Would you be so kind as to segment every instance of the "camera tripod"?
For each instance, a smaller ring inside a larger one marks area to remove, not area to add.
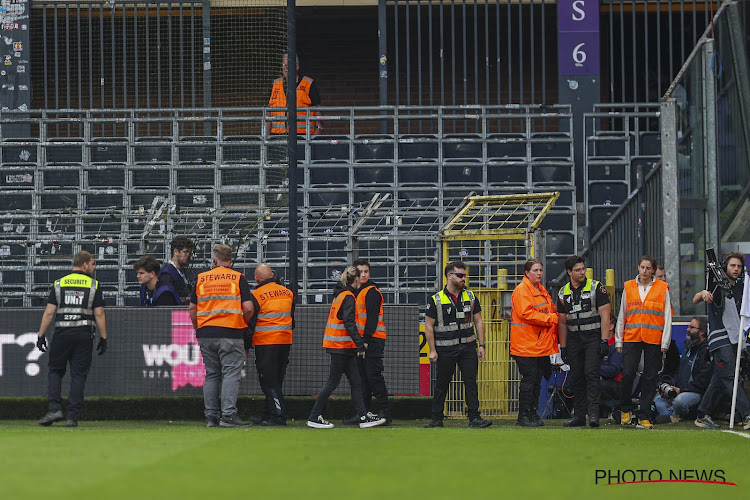
[[[563,393],[563,385],[558,383],[558,377],[561,371],[561,365],[552,364],[552,373],[550,377],[550,384],[547,389],[550,394],[548,398],[541,418],[543,419],[552,414],[555,409],[556,404],[560,404],[563,410],[567,415],[563,416],[569,416],[572,414],[567,398]],[[562,417],[563,415],[558,415],[558,417]]]

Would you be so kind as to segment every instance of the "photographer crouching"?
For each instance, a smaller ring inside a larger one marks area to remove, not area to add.
[[[656,423],[662,423],[661,417],[665,417],[663,423],[677,422],[681,418],[686,418],[691,412],[695,412],[708,386],[713,374],[713,365],[709,355],[707,335],[708,326],[706,317],[692,317],[688,327],[688,333],[691,344],[680,359],[679,370],[673,385],[665,382],[658,385],[659,396],[654,399],[657,416]]]
[[[717,267],[714,262],[710,262],[708,268],[707,289],[699,292],[693,298],[694,305],[702,301],[707,303],[709,332],[708,337],[708,345],[714,368],[713,375],[699,405],[695,426],[712,429],[721,427],[711,419],[711,414],[716,408],[722,396],[726,395],[731,399],[733,390],[737,345],[740,339],[740,311],[743,289],[739,279],[742,275],[745,263],[744,256],[738,253],[730,253],[725,256],[723,270]],[[737,395],[736,408],[741,416],[743,429],[750,430],[750,401],[740,385]],[[716,260],[710,256],[709,261]]]

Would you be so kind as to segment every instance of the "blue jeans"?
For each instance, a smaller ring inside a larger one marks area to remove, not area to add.
[[[219,338],[203,338],[198,339],[206,371],[205,381],[203,387],[205,414],[206,418],[230,417],[237,413],[236,403],[238,394],[242,368],[246,357],[244,349],[244,343],[242,339]],[[221,412],[219,408],[219,398],[221,394]]]
[[[674,398],[666,398],[659,396],[654,399],[654,403],[657,415],[676,415],[682,417],[687,417],[691,411],[696,409],[700,403],[702,396],[701,394],[692,392],[682,392]]]

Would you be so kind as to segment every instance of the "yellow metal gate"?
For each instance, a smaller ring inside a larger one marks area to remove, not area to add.
[[[479,363],[478,386],[481,413],[488,416],[502,416],[517,411],[518,375],[515,364],[510,357],[510,300],[513,288],[521,281],[525,261],[538,254],[537,247],[543,243],[543,232],[537,229],[559,196],[558,192],[528,194],[467,197],[454,216],[440,231],[443,267],[449,261],[462,260],[467,266],[467,288],[474,292],[480,302],[486,331],[486,360]],[[447,417],[465,417],[464,388],[458,369],[449,388],[445,411]]]

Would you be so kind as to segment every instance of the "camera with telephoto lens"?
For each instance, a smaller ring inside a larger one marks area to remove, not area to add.
[[[672,387],[669,383],[664,382],[659,385],[658,390],[662,397],[667,398],[675,398],[677,395],[677,393]]]
[[[708,248],[705,252],[707,261],[706,274],[706,289],[712,293],[717,301],[720,299],[717,294],[719,292],[728,298],[733,298],[733,294],[731,286],[725,270],[723,266],[717,262],[716,254],[713,248]]]

